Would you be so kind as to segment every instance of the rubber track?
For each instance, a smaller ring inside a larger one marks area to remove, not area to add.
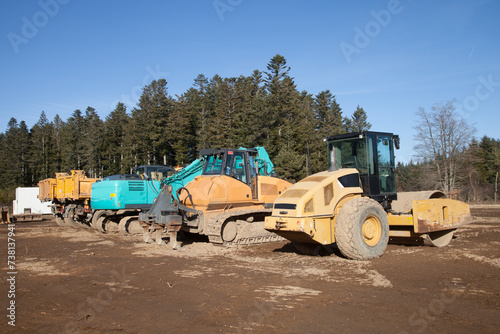
[[[234,241],[228,242],[223,241],[221,235],[222,227],[227,220],[242,220],[244,221],[248,218],[257,214],[261,214],[268,217],[273,211],[270,209],[259,209],[257,210],[248,210],[234,211],[229,213],[217,215],[208,221],[206,234],[207,234],[211,243],[222,244],[226,246],[233,246],[255,244],[259,244],[268,242],[285,240],[284,238],[278,235],[274,234],[255,236],[244,238],[238,238]],[[263,232],[267,232],[264,229]]]

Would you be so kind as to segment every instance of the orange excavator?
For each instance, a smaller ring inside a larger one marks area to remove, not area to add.
[[[267,165],[270,161],[259,156],[268,154],[256,149],[204,149],[199,152],[205,162],[202,173],[184,187],[179,188],[174,195],[172,186],[165,185],[149,211],[140,215],[139,220],[144,230],[144,241],[164,244],[163,237],[168,234],[171,246],[175,249],[179,248],[176,238],[179,231],[207,235],[210,242],[219,244],[234,245],[252,244],[280,240],[279,236],[264,229],[264,222],[266,217],[271,215],[274,200],[291,185],[288,181],[277,178]]]

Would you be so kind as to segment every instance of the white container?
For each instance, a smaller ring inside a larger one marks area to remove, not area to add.
[[[52,203],[50,202],[42,202],[38,199],[39,189],[38,187],[20,187],[16,189],[16,198],[13,202],[13,215],[28,213],[50,214],[52,209],[48,206]]]

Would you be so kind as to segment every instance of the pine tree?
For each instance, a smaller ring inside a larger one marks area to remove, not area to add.
[[[234,86],[236,79],[234,78],[228,78],[224,79],[217,75],[216,74],[210,83],[210,92],[214,97],[214,111],[213,118],[210,120],[209,125],[210,143],[211,147],[234,147],[233,136],[234,129],[233,126],[233,118],[235,114],[235,97]]]
[[[264,128],[264,135],[267,137],[264,143],[272,157],[277,155],[280,150],[286,146],[288,150],[294,147],[293,133],[293,126],[298,120],[298,108],[300,94],[297,92],[295,84],[289,74],[290,67],[286,66],[286,61],[284,57],[278,54],[271,59],[267,66],[268,72],[265,72],[266,78],[264,81],[268,93],[267,100],[268,124]]]
[[[7,174],[7,178],[6,182],[3,186],[13,189],[19,186],[32,186],[32,178],[29,164],[30,150],[30,145],[31,141],[30,134],[25,122],[21,121],[18,125],[16,118],[11,118],[8,124],[7,130],[5,134],[5,155],[1,157],[8,162],[2,171]]]
[[[126,166],[125,161],[126,150],[124,144],[125,146],[126,127],[130,120],[130,118],[126,111],[126,107],[123,103],[118,102],[115,108],[106,118],[104,124],[104,139],[105,144],[103,148],[103,176],[125,173],[129,173],[130,169],[130,166]]]
[[[62,151],[62,132],[65,125],[64,121],[60,117],[57,113],[52,123],[53,124],[52,128],[53,132],[51,136],[53,138],[54,156],[51,162],[50,172],[49,173],[49,177],[53,177],[55,172],[61,172],[63,169],[62,162],[63,164]]]
[[[306,91],[303,91],[300,95],[298,102],[298,113],[292,125],[293,133],[293,138],[295,143],[293,146],[296,153],[303,156],[304,162],[304,172],[296,176],[301,178],[306,176],[309,174],[319,171],[317,158],[317,154],[314,154],[319,145],[323,144],[322,139],[318,137],[317,124],[314,113],[314,97]]]
[[[163,79],[158,80],[154,80],[148,85],[144,87],[138,105],[132,112],[133,131],[135,131],[135,152],[134,152],[136,163],[143,164],[152,164],[163,163],[169,160],[168,154],[171,150],[168,132],[169,128],[168,123],[169,116],[172,111],[172,102],[167,93],[167,82]]]
[[[334,96],[328,89],[319,93],[315,96],[313,105],[314,115],[316,121],[316,125],[315,129],[316,135],[315,141],[311,144],[311,159],[313,163],[313,171],[318,172],[327,168],[327,161],[326,146],[324,142],[324,139],[331,135],[340,134],[346,132],[341,109]]]
[[[7,187],[8,182],[11,178],[9,174],[10,169],[9,167],[10,161],[6,159],[8,150],[8,144],[5,133],[0,133],[0,156],[3,157],[0,161],[0,206],[6,206],[10,204],[12,199],[10,193],[8,185]]]
[[[209,81],[203,74],[199,74],[194,81],[194,87],[189,89],[184,95],[187,105],[193,112],[193,117],[196,129],[197,145],[197,149],[200,149],[209,147],[210,135],[209,129],[210,125],[210,121],[213,115],[213,99],[209,93]]]
[[[487,136],[483,136],[480,143],[477,146],[478,148],[475,153],[475,165],[481,176],[481,180],[482,184],[493,184],[496,178],[496,174],[500,169],[500,142],[494,139]]]
[[[284,57],[278,54],[271,59],[267,66],[266,79],[264,80],[267,93],[266,106],[267,116],[266,118],[267,126],[264,126],[264,136],[268,137],[264,140],[264,144],[272,159],[276,158],[276,170],[289,174],[292,171],[297,172],[296,177],[305,176],[307,172],[306,167],[306,161],[308,141],[304,141],[304,136],[309,136],[314,127],[307,129],[306,123],[311,123],[307,114],[312,115],[312,109],[309,102],[311,99],[301,95],[297,90],[294,81],[289,75],[290,67],[286,66],[286,61]],[[285,165],[291,162],[286,161],[285,157],[292,157],[297,159],[292,164],[299,164],[292,167]]]
[[[86,110],[84,119],[83,136],[83,146],[84,168],[87,172],[88,176],[93,177],[102,177],[102,160],[101,153],[103,146],[103,140],[104,142],[103,133],[104,129],[103,122],[100,118],[95,109],[89,106]]]
[[[321,137],[326,138],[327,136],[339,134],[343,133],[343,121],[342,112],[340,107],[336,101],[335,96],[328,90],[319,93],[315,96],[314,107],[315,116],[318,123],[317,126],[318,131]]]
[[[269,118],[268,111],[266,104],[267,96],[266,88],[263,84],[262,73],[256,69],[250,77],[245,78],[241,83],[242,87],[240,89],[246,94],[243,112],[241,116],[242,140],[242,145],[250,147],[253,146],[260,146],[264,145],[266,138],[266,130],[268,127]]]
[[[61,153],[63,158],[62,165],[62,171],[68,172],[73,169],[77,169],[80,170],[84,168],[84,158],[85,154],[84,139],[84,118],[80,110],[76,109],[68,119],[61,131]]]
[[[170,119],[169,124],[172,147],[172,159],[168,164],[181,166],[188,164],[196,158],[196,143],[195,139],[196,135],[196,129],[194,125],[194,118],[192,114],[194,112],[189,107],[189,105],[184,95],[179,97],[177,103],[175,103]]]
[[[360,132],[370,130],[371,126],[371,125],[367,120],[367,115],[363,108],[361,108],[358,104],[357,108],[353,114],[350,121],[348,126],[351,133],[352,132]]]
[[[53,130],[53,125],[48,120],[43,110],[38,121],[31,130],[32,141],[30,146],[31,156],[30,163],[33,174],[33,180],[37,181],[51,176],[52,169],[51,168],[55,153],[53,150],[54,141],[52,136]]]
[[[296,153],[292,148],[284,146],[286,147],[281,148],[277,156],[273,160],[275,167],[276,172],[278,173],[279,177],[293,183],[298,181],[303,178],[304,178],[307,173],[306,170],[306,156]]]

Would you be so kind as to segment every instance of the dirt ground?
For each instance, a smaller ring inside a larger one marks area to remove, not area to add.
[[[318,257],[298,255],[287,241],[229,249],[207,243],[204,239],[186,240],[178,251],[156,245],[144,244],[141,236],[105,234],[92,230],[58,227],[53,220],[34,223],[18,223],[9,241],[7,225],[0,225],[1,275],[1,315],[0,332],[45,333],[324,333],[498,333],[500,326],[500,206],[476,206],[472,208],[473,223],[458,230],[450,244],[444,248],[390,245],[383,257],[369,261],[350,261],[336,254]],[[9,268],[8,255],[15,256],[15,266]],[[16,322],[12,322],[12,300]]]

